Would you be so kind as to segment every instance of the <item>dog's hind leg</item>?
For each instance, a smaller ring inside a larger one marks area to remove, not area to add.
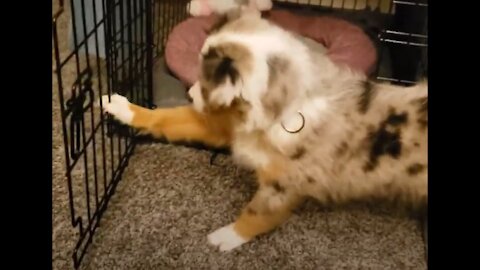
[[[215,231],[208,235],[208,241],[213,245],[217,247],[222,251],[229,251],[242,245],[255,237],[269,232],[284,223],[290,216],[292,212],[304,199],[294,192],[286,189],[277,182],[272,181],[268,184],[262,184],[252,200],[242,211],[240,215],[235,222],[230,224]]]

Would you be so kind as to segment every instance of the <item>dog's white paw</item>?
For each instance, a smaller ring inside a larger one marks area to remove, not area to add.
[[[109,99],[108,95],[102,96],[102,102],[104,111],[110,114],[116,118],[116,119],[125,124],[131,124],[134,114],[134,113],[130,108],[130,103],[127,98],[117,94],[113,94]]]
[[[213,245],[217,247],[222,251],[230,251],[249,241],[239,235],[234,229],[234,223],[226,226],[219,229],[208,235],[208,242]]]

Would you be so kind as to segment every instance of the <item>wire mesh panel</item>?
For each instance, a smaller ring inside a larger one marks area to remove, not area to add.
[[[125,96],[134,103],[146,107],[153,108],[152,77],[154,62],[163,53],[168,34],[175,25],[187,16],[186,8],[189,0],[73,0],[67,2],[59,0],[58,11],[54,13],[52,24],[55,67],[65,149],[66,175],[69,197],[71,220],[73,227],[77,229],[78,239],[72,253],[74,268],[79,267],[110,199],[113,194],[137,142],[135,132],[113,120],[109,115],[102,113],[100,101],[101,96],[117,93]],[[69,36],[58,36],[57,21],[60,16],[70,16]],[[68,39],[68,53],[62,52],[59,45],[64,39]]]
[[[187,8],[191,0],[155,0],[153,9],[154,27],[153,31],[154,36],[153,36],[155,48],[154,49],[154,56],[155,58],[163,56],[164,51],[168,36],[172,29],[176,25],[180,22],[188,17]]]
[[[313,7],[336,9],[357,11],[366,10],[376,10],[381,13],[385,13],[388,14],[393,13],[394,6],[391,0],[277,0],[274,2],[282,3],[302,5],[307,5]]]
[[[377,46],[379,55],[376,70],[373,75],[376,79],[404,85],[413,84],[427,75],[428,67],[428,35],[427,30],[428,0],[423,0],[275,0],[276,6],[304,11],[312,11],[317,14],[337,16],[361,26],[372,39]]]
[[[74,267],[78,268],[85,254],[109,201],[135,147],[132,131],[119,125],[103,113],[98,102],[102,95],[117,93],[124,95],[134,102],[143,106],[151,106],[151,76],[153,56],[152,13],[152,2],[148,0],[72,0],[65,6],[63,1],[59,1],[59,10],[54,15],[52,25],[55,62],[55,71],[57,80],[65,151],[66,172],[72,225],[77,229],[78,240],[72,254]],[[70,31],[68,37],[58,35],[57,19],[62,16],[70,16]],[[68,39],[68,53],[60,52],[59,45],[63,39]],[[121,128],[124,136],[116,135]],[[70,10],[64,10],[68,5]]]
[[[389,72],[379,70],[377,74],[377,78],[395,83],[408,85],[416,82],[426,77],[428,72],[428,2],[425,0],[417,0],[401,1],[393,0],[396,8],[392,24],[381,32],[378,39],[383,43],[381,56],[385,57],[385,51],[389,51],[387,56],[391,59]],[[385,62],[385,58],[381,58],[381,64]]]

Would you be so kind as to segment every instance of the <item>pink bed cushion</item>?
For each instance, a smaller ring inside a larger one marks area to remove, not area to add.
[[[181,81],[188,86],[190,86],[198,79],[199,55],[202,46],[207,36],[208,29],[215,23],[217,18],[213,16],[207,17],[191,17],[175,26],[168,37],[165,48],[165,60],[168,67],[173,74]]]
[[[361,28],[351,23],[344,20],[326,16],[301,16],[287,11],[279,10],[269,12],[269,14],[265,16],[271,21],[286,29],[312,39],[324,45],[327,49],[327,54],[331,60],[339,64],[344,64],[354,70],[362,72],[368,76],[374,71],[377,60],[377,53],[374,44]]]
[[[327,49],[327,55],[335,62],[339,64],[345,64],[354,70],[362,72],[369,76],[374,69],[377,58],[376,50],[372,42],[362,29],[346,21],[332,17],[322,16],[311,17],[298,15],[284,10],[273,10],[265,13],[264,17],[286,29],[312,39],[324,45]],[[199,53],[204,42],[207,36],[207,30],[217,21],[215,16],[207,17],[191,17],[174,27],[167,40],[165,55],[167,65],[173,74],[189,87],[197,80],[199,73]]]

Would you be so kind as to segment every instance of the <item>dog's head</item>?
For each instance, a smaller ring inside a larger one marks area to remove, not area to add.
[[[268,72],[268,67],[264,57],[265,50],[258,49],[268,44],[258,44],[261,40],[259,32],[268,30],[269,23],[261,18],[259,14],[248,10],[235,10],[225,15],[211,31],[201,50],[200,56],[200,74],[198,84],[189,91],[196,110],[213,113],[226,110],[246,111],[254,106],[256,101],[267,90]]]
[[[198,83],[189,91],[195,108],[200,111],[213,113],[234,112],[244,116],[249,128],[266,128],[275,119],[281,115],[283,110],[293,99],[304,91],[311,89],[310,62],[308,48],[290,33],[262,18],[258,12],[246,9],[239,9],[226,14],[213,29],[207,38],[201,50],[200,56],[200,74]]]

